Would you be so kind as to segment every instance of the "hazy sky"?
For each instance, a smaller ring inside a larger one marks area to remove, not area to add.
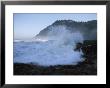
[[[71,14],[67,13],[63,14],[65,13],[57,13],[59,14],[55,13],[56,14],[48,13],[42,13],[44,14],[40,13],[42,14],[38,13],[30,13],[32,14],[28,13],[30,14],[26,13],[17,13],[15,14],[14,15],[14,39],[25,39],[32,38],[42,30],[48,26],[50,25],[57,20],[69,20],[80,21],[84,21],[95,20],[97,19],[97,15],[94,13],[88,13],[90,14],[85,13],[81,14],[83,13],[75,14],[77,13],[69,13]]]

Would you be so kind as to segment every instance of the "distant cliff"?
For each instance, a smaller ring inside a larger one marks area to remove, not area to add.
[[[65,29],[70,31],[71,32],[77,32],[78,31],[82,33],[84,37],[85,40],[96,40],[97,38],[97,20],[93,20],[86,22],[78,22],[71,20],[58,20],[56,21],[52,24],[48,26],[47,27],[40,31],[41,32],[34,37],[37,38],[43,38],[47,37],[49,32],[52,30],[60,30],[65,28]]]

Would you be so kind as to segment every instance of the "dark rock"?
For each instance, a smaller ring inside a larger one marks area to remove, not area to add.
[[[14,66],[14,75],[97,75],[97,51],[96,53],[97,49],[97,45],[96,41],[84,41],[84,43],[82,44],[79,43],[78,47],[76,50],[80,48],[82,49],[80,50],[82,50],[84,54],[84,58],[87,58],[82,62],[80,62],[76,65],[62,65],[50,66],[46,67],[38,65],[37,65],[30,63],[31,64],[15,63]],[[88,46],[89,45],[91,46]]]

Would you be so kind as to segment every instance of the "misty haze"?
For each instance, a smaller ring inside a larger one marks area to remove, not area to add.
[[[57,14],[15,14],[14,17],[14,47],[13,45],[14,51],[13,53],[14,57],[14,75],[97,75],[97,23],[96,14],[86,14],[88,13],[82,14],[62,14]],[[83,17],[79,20],[78,15],[79,17]],[[51,17],[51,19],[48,18]]]

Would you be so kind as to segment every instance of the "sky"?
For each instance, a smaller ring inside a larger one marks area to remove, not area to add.
[[[79,21],[79,22],[83,21],[86,22],[84,21],[96,20],[97,18],[97,17],[96,13],[15,13],[14,16],[14,39],[19,39],[21,40],[26,39],[30,39],[34,37],[42,30],[53,23],[57,20],[70,20]]]

